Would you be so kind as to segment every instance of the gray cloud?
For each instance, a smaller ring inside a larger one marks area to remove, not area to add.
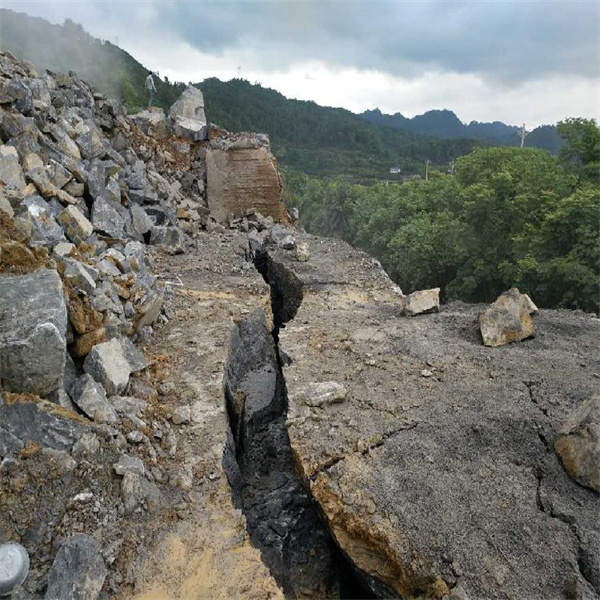
[[[235,54],[247,69],[284,70],[299,61],[320,60],[334,67],[355,67],[359,69],[379,70],[396,76],[417,77],[429,70],[479,75],[489,82],[521,82],[557,74],[579,75],[588,78],[599,77],[598,41],[600,37],[598,1],[556,0],[448,1],[318,0],[222,1],[172,2],[156,0],[115,2],[111,0],[35,2],[21,0],[17,2],[0,2],[1,6],[40,15],[59,23],[68,17],[82,23],[92,34],[108,37],[119,36],[123,40],[150,36],[156,39],[157,53],[164,42],[183,40],[204,53],[218,55]]]
[[[416,75],[429,68],[462,73],[475,73],[491,79],[529,79],[559,73],[577,74],[588,77],[598,76],[598,55],[599,23],[597,2],[557,1],[447,2],[311,1],[299,2],[249,2],[155,3],[163,26],[180,34],[188,43],[204,52],[220,54],[227,51],[248,52],[265,68],[285,68],[295,61],[317,59],[336,65],[381,70],[400,76]]]

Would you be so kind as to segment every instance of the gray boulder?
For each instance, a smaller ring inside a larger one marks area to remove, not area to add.
[[[67,312],[61,279],[55,270],[39,270],[30,274],[12,277],[0,277],[0,377],[6,390],[17,392],[28,392],[44,396],[61,387],[66,358],[66,344]]]
[[[150,244],[155,245],[163,245],[172,246],[182,251],[185,237],[183,232],[179,227],[165,226],[155,226],[151,228]]]
[[[97,272],[95,278],[91,275],[95,270],[74,259],[68,258],[64,258],[65,270],[64,277],[69,281],[77,288],[89,295],[93,294],[96,289],[96,281],[98,278]]]
[[[60,242],[65,240],[64,232],[53,216],[51,207],[42,197],[35,195],[25,199],[24,203],[27,210],[25,217],[32,227],[32,232],[30,238],[31,243],[50,247],[55,245]]]
[[[0,182],[8,186],[12,186],[21,191],[26,185],[23,172],[18,160],[17,157],[10,155],[0,157]]]
[[[87,218],[83,215],[79,209],[74,206],[69,206],[58,216],[57,220],[64,228],[68,238],[74,243],[78,245],[86,240],[93,232],[93,226]]]
[[[166,140],[169,134],[167,120],[163,111],[161,108],[153,107],[131,116],[131,118],[144,134],[159,140]]]
[[[204,100],[202,92],[193,86],[189,86],[172,106],[169,113],[169,118],[173,132],[177,136],[185,137],[193,141],[207,140],[208,134],[208,128],[204,108]]]
[[[94,600],[98,598],[106,577],[107,570],[97,544],[91,536],[84,534],[77,534],[67,539],[60,549],[48,574],[48,588],[44,600]]]
[[[95,421],[106,423],[113,423],[119,420],[115,410],[109,403],[104,388],[88,374],[84,374],[73,383],[69,391],[73,402],[89,417]]]
[[[95,229],[112,237],[122,239],[127,237],[126,230],[127,225],[131,226],[129,214],[127,210],[121,205],[110,201],[101,196],[96,199],[93,205],[92,210],[91,221]]]
[[[14,452],[32,441],[43,447],[61,451],[70,450],[78,439],[90,429],[73,413],[73,419],[67,418],[64,410],[58,410],[56,405],[46,401],[29,402],[23,401],[16,401],[9,403],[4,403],[0,398],[0,446],[13,444]]]
[[[103,385],[109,395],[118,395],[125,390],[129,381],[129,377],[132,371],[128,357],[122,343],[119,339],[113,339],[111,340],[94,346],[85,359],[83,367],[85,372],[89,374],[97,381]]]

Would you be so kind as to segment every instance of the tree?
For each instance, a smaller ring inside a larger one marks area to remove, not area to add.
[[[591,181],[599,181],[600,177],[600,131],[594,119],[576,118],[569,118],[557,124],[557,129],[565,144],[559,153],[559,157],[565,166],[577,174],[581,179]]]

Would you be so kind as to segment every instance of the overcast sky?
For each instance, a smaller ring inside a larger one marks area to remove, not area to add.
[[[0,1],[0,6],[62,23],[68,17],[81,24],[90,34],[120,45],[144,65],[173,81],[196,82],[215,76],[225,81],[238,76],[277,90],[288,97],[313,101],[326,106],[343,107],[356,112],[378,107],[383,113],[400,113],[409,117],[433,109],[449,108],[464,122],[498,120],[515,125],[526,123],[528,128],[574,116],[600,118],[600,0],[507,0],[485,1],[323,0],[205,1],[181,2],[162,0]]]

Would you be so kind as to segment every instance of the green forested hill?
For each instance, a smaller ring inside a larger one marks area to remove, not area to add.
[[[288,99],[276,91],[239,79],[224,82],[212,77],[197,85],[202,89],[211,120],[230,130],[263,131],[269,133],[275,154],[282,164],[316,176],[346,175],[352,180],[364,181],[390,179],[389,170],[390,166],[400,166],[404,174],[424,174],[426,159],[446,170],[452,160],[471,151],[479,143],[471,139],[441,140],[400,131],[391,128],[371,125],[358,115],[343,109],[321,107],[313,102]]]

